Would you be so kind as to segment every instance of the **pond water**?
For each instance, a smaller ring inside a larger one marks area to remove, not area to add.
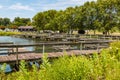
[[[35,41],[33,40],[21,38],[19,38],[8,36],[0,36],[0,40],[1,44],[3,42],[13,42],[15,44],[28,44],[35,43]],[[30,47],[28,48],[25,49],[32,50],[33,50],[33,47]],[[2,52],[4,51],[0,51],[0,53]]]
[[[33,40],[21,38],[19,38],[8,36],[0,36],[0,43],[5,42],[13,42],[15,44],[31,44],[36,42]],[[7,63],[5,70],[5,72],[11,72],[12,70],[10,65],[8,64]],[[32,47],[27,47],[26,49],[31,50],[35,49]],[[0,51],[0,53],[6,53],[8,51]],[[0,64],[0,69],[2,69],[2,64]]]
[[[23,44],[36,43],[34,41],[29,39],[19,38],[8,36],[0,36],[0,42],[13,42],[15,44]]]

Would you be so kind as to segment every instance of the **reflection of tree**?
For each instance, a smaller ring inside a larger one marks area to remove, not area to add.
[[[34,49],[35,52],[42,52],[43,47],[41,46],[35,46]]]
[[[46,45],[45,48],[45,53],[50,52],[55,52],[60,50],[56,50],[50,45]],[[42,53],[43,51],[43,46],[35,46],[34,49],[35,53],[36,52]]]

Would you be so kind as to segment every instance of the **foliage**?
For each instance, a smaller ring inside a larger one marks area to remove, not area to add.
[[[6,78],[5,75],[6,77],[4,70],[5,72],[6,64],[5,62],[3,65],[0,65],[0,80],[2,80],[2,78],[6,79]]]
[[[0,25],[2,26],[6,26],[10,25],[11,22],[9,18],[0,18]]]
[[[40,12],[36,15],[33,17],[33,24],[35,25],[38,30],[42,30],[49,29],[48,24],[49,26],[48,22],[49,24],[50,20],[54,19],[55,15],[57,11],[55,10],[47,10],[49,11]]]
[[[32,70],[30,71],[27,69],[26,64],[24,61],[21,61],[20,67],[20,71],[8,74],[9,75],[1,74],[0,75],[2,80],[116,80],[120,79],[120,46],[120,42],[115,42],[110,45],[112,46],[107,49],[102,50],[100,54],[94,53],[93,55],[87,56],[75,56],[69,57],[66,55],[63,57],[58,58],[60,59],[55,60],[50,64],[47,58],[46,53],[43,58],[43,64],[42,62],[41,66],[39,70],[34,64]]]
[[[31,22],[30,18],[25,18],[15,17],[14,22],[13,20],[12,25],[17,26],[25,26],[31,23]]]
[[[30,19],[31,18],[26,18],[14,17],[16,18],[12,21],[11,22],[9,18],[0,18],[0,29],[10,28],[15,29],[20,26],[32,25],[32,23]]]
[[[38,30],[48,30],[46,29],[53,30],[57,30],[71,33],[72,30],[82,29],[83,30],[94,30],[94,34],[96,30],[102,31],[106,33],[107,34],[109,34],[113,28],[117,27],[119,30],[120,18],[120,5],[119,7],[120,0],[97,0],[99,1],[86,2],[84,5],[80,6],[72,7],[68,7],[66,10],[62,11],[58,11],[50,10],[42,12],[37,13],[33,18],[34,23]],[[49,15],[53,15],[52,17]],[[53,11],[53,13],[50,12]]]

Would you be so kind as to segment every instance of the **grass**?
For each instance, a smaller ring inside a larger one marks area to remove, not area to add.
[[[115,31],[117,32],[110,33],[110,35],[120,35],[120,32],[119,31]],[[96,30],[96,34],[101,34],[102,35],[104,33],[97,31]],[[95,32],[91,31],[87,34],[95,34],[93,33]]]
[[[20,32],[5,32],[1,31],[0,34],[0,36],[8,36],[13,35],[20,34]]]

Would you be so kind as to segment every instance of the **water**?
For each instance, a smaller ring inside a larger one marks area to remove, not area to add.
[[[19,38],[8,36],[0,36],[0,42],[13,42],[15,44],[23,44],[34,43],[34,41],[29,39]]]
[[[29,39],[19,38],[8,36],[0,36],[0,42],[13,42],[15,44],[31,44],[36,42],[34,41]],[[11,72],[12,70],[10,65],[8,63],[5,68],[5,72]],[[0,55],[3,56],[5,55],[1,53],[7,53],[7,51],[0,51]],[[28,47],[25,49],[30,50],[32,51],[34,48],[32,47]],[[1,63],[0,66],[0,70],[3,68]]]
[[[0,36],[0,42],[13,42],[15,44],[31,44],[36,42],[34,41],[29,39],[19,38],[8,36]],[[27,47],[26,49],[31,51],[32,49],[33,51],[33,47]],[[1,52],[1,51],[0,50],[0,52]]]

